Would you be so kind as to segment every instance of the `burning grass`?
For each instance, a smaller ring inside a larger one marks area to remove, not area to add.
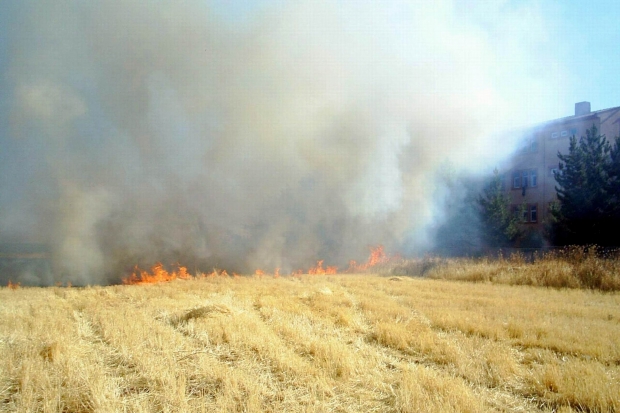
[[[177,263],[174,270],[167,270],[163,264],[159,262],[152,266],[151,271],[143,270],[136,266],[132,274],[122,279],[122,283],[129,285],[152,284],[172,281],[178,279],[182,279],[187,280],[195,278],[218,277],[216,276],[229,277],[227,270],[215,269],[209,274],[203,273],[199,273],[194,276],[188,273],[187,268]],[[370,248],[370,254],[366,263],[360,264],[353,260],[350,261],[348,268],[343,272],[350,274],[368,271],[380,265],[385,265],[401,259],[395,256],[393,257],[386,254],[382,245]],[[316,266],[310,268],[305,271],[300,269],[294,271],[290,274],[298,276],[305,274],[312,275],[332,275],[340,273],[337,266],[328,266],[324,267],[324,260],[318,260]],[[261,269],[255,269],[254,276],[261,277],[269,274]],[[280,276],[280,268],[275,268],[272,274],[276,278]],[[233,272],[233,276],[237,277],[239,275]]]
[[[76,288],[0,288],[0,411],[179,411],[404,412],[561,411],[616,412],[620,407],[620,295],[593,290],[536,288],[532,286],[456,282],[437,279],[364,275],[272,276],[255,277],[203,277],[149,285]]]

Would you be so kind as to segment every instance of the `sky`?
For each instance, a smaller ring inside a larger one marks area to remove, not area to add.
[[[179,1],[23,1],[0,2],[0,243],[39,242],[50,246],[53,261],[49,275],[30,270],[18,275],[17,281],[44,285],[64,280],[79,284],[116,282],[135,265],[147,267],[159,261],[210,271],[214,267],[240,272],[281,267],[283,273],[311,266],[323,258],[328,265],[346,266],[349,259],[364,260],[371,245],[384,244],[387,250],[415,256],[433,247],[430,230],[443,220],[440,174],[449,170],[488,174],[516,145],[501,132],[573,114],[575,102],[590,100],[593,110],[619,106],[618,54],[620,6],[607,2],[406,0],[364,1],[327,0]]]
[[[551,93],[556,95],[554,103],[548,107],[532,105],[538,114],[532,114],[534,122],[568,116],[574,112],[574,102],[591,101],[593,111],[620,106],[620,81],[615,80],[620,69],[620,57],[618,53],[620,41],[618,26],[620,19],[620,5],[612,0],[574,1],[540,1],[502,0],[494,1],[466,0],[454,3],[465,18],[475,20],[483,31],[487,27],[490,32],[510,30],[510,24],[530,20],[539,20],[540,28],[541,54],[551,56],[551,61],[542,60],[531,69],[557,74]],[[213,0],[212,4],[217,13],[232,24],[245,24],[262,11],[283,4],[283,0]],[[525,13],[515,15],[511,12],[525,5],[530,6],[533,14]],[[504,11],[512,22],[496,20]],[[515,40],[527,42],[527,38]]]
[[[580,2],[566,2],[560,9],[557,16],[559,27],[555,33],[555,43],[566,50],[565,57],[561,64],[569,69],[571,83],[565,84],[559,84],[558,88],[564,88],[571,91],[569,95],[575,101],[590,101],[596,110],[618,106],[618,97],[620,93],[620,83],[613,80],[614,73],[618,73],[620,69],[620,58],[617,47],[620,37],[620,32],[617,28],[617,23],[620,18],[620,6],[612,1],[595,1],[590,3]]]

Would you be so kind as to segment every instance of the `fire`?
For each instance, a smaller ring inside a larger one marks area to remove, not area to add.
[[[325,270],[322,267],[324,261],[323,260],[319,260],[316,267],[311,268],[306,272],[310,275],[325,274]]]
[[[8,288],[13,290],[17,289],[22,285],[18,282],[19,283],[14,283],[10,280],[9,279],[7,286]]]
[[[187,272],[187,268],[179,265],[177,271],[168,272],[164,267],[162,263],[157,263],[151,268],[151,272],[140,269],[136,266],[132,274],[122,280],[123,284],[137,285],[138,284],[148,284],[164,282],[168,282],[178,278],[179,279],[189,279],[193,277]]]
[[[192,278],[192,276],[187,272],[187,268],[183,266],[181,266],[177,264],[178,268],[177,277],[178,278],[186,280]]]
[[[386,262],[388,258],[384,251],[384,247],[382,245],[378,245],[374,250],[371,250],[371,254],[368,261],[367,266],[370,267],[374,266],[381,263]]]
[[[122,280],[123,284],[149,284],[163,282],[168,282],[176,279],[211,278],[220,276],[223,277],[230,277],[227,271],[215,269],[209,274],[201,273],[194,277],[187,272],[187,268],[177,264],[177,271],[167,271],[161,263],[157,263],[151,268],[150,272],[142,270],[136,266],[133,273]],[[396,258],[396,256],[388,256],[385,252],[383,245],[379,245],[370,249],[370,255],[366,263],[360,264],[353,260],[349,261],[349,266],[344,273],[350,273],[366,271],[377,265],[386,263]],[[304,273],[311,275],[330,275],[339,273],[337,266],[328,266],[324,267],[324,260],[318,260],[316,266],[310,268],[305,272],[301,269],[291,272],[291,276],[298,276]],[[254,276],[263,277],[266,273],[261,269],[255,269]],[[273,274],[274,278],[280,278],[280,268],[275,268]],[[9,280],[9,288],[17,288],[19,285],[12,284]],[[232,278],[238,278],[239,274],[232,272]]]
[[[349,263],[349,267],[346,272],[356,272],[365,271],[377,265],[386,263],[395,258],[396,257],[390,257],[385,253],[383,245],[379,245],[371,249],[371,252],[369,258],[365,264],[357,264],[357,262],[352,259]]]
[[[323,268],[323,264],[324,260],[319,260],[317,263],[316,267],[310,268],[307,273],[310,275],[316,275],[337,274],[338,272],[338,267],[334,266],[329,266],[325,268]]]

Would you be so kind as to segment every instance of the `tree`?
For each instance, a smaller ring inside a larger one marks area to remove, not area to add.
[[[479,179],[464,172],[458,173],[452,171],[441,176],[437,186],[440,190],[442,200],[437,204],[441,206],[443,218],[438,226],[434,228],[433,239],[433,253],[445,256],[466,256],[477,255],[481,253],[480,227],[480,219],[476,201],[481,189]]]
[[[558,153],[560,170],[554,174],[558,184],[556,188],[558,203],[551,209],[552,219],[549,236],[555,245],[565,245],[574,244],[579,245],[596,244],[606,246],[619,244],[618,224],[620,220],[620,139],[616,137],[614,146],[610,145],[605,136],[599,134],[594,124],[578,142],[575,136],[571,137],[568,154]]]
[[[616,137],[613,147],[610,150],[610,159],[608,188],[610,207],[609,216],[613,223],[613,225],[609,228],[616,234],[618,234],[620,221],[620,137]]]
[[[493,176],[478,199],[478,204],[480,208],[480,218],[482,225],[482,237],[485,244],[490,247],[508,247],[513,246],[518,239],[522,237],[523,233],[520,229],[518,215],[511,210],[510,199],[509,195],[504,191],[502,178],[495,168]]]

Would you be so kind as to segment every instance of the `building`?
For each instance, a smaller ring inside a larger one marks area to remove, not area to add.
[[[568,153],[570,137],[574,135],[578,138],[586,135],[586,130],[596,126],[600,134],[605,135],[609,141],[620,135],[620,107],[616,107],[592,112],[589,102],[580,102],[575,104],[575,115],[545,122],[526,129],[520,135],[523,139],[517,152],[511,159],[504,171],[504,178],[505,188],[510,194],[515,211],[522,211],[522,220],[525,227],[542,232],[544,224],[550,217],[550,203],[557,199],[556,194],[554,173],[559,167],[558,151],[563,154]],[[522,205],[526,206],[523,210],[519,209]]]

